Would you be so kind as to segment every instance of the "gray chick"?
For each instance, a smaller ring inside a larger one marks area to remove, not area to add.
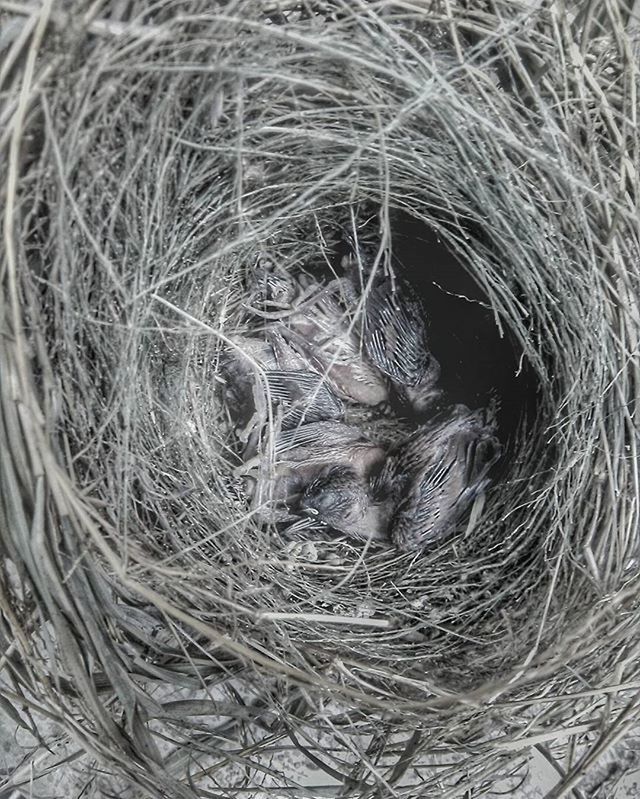
[[[313,370],[325,376],[334,394],[344,400],[369,406],[376,406],[388,400],[387,380],[363,356],[361,342],[343,292],[347,289],[350,299],[353,295],[353,288],[347,280],[335,280],[326,286],[307,272],[289,270],[263,256],[254,267],[251,285],[253,298],[248,307],[254,315],[272,321],[272,326],[302,358],[306,360]]]
[[[287,310],[295,300],[300,288],[298,283],[289,271],[277,262],[263,253],[257,257],[255,264],[249,274],[247,283],[248,299],[247,306],[255,313],[267,315],[271,312],[279,312]]]
[[[390,453],[376,482],[376,495],[379,502],[388,502],[395,508],[390,515],[389,530],[390,538],[400,551],[421,550],[438,541],[452,531],[455,524],[489,482],[488,471],[500,456],[501,448],[495,433],[495,424],[487,419],[484,411],[471,412],[465,405],[457,405],[448,413],[420,427]]]
[[[239,431],[238,438],[245,441],[255,436],[270,418],[270,413],[277,417],[283,429],[294,427],[306,421],[340,419],[344,412],[343,403],[335,395],[321,374],[313,370],[308,360],[292,349],[277,331],[270,331],[266,340],[245,336],[236,336],[230,339],[232,346],[221,361],[221,373],[225,383],[225,402],[237,424],[244,425],[244,430]]]
[[[277,432],[271,457],[255,459],[254,465],[258,468],[254,496],[256,503],[276,508],[284,506],[291,511],[305,511],[308,507],[300,505],[310,486],[326,481],[329,475],[334,482],[340,474],[351,479],[354,499],[356,503],[360,501],[359,485],[364,493],[373,475],[378,472],[384,460],[385,451],[370,439],[357,427],[333,421],[308,423],[291,430]],[[320,514],[307,513],[307,517],[315,516],[316,521],[329,524]]]
[[[322,421],[302,425],[294,429],[277,434],[275,452],[278,463],[295,469],[306,485],[316,478],[329,466],[344,466],[352,470],[360,479],[367,480],[377,471],[384,461],[385,452],[378,444],[366,436],[359,427],[335,421]]]
[[[299,504],[300,511],[334,530],[345,533],[349,537],[362,541],[370,540],[388,542],[389,503],[376,503],[372,495],[370,481],[363,478],[354,468],[347,466],[332,466],[327,469],[304,489]]]
[[[354,249],[354,257],[344,262],[354,293],[365,295],[362,329],[363,348],[368,358],[391,382],[400,400],[419,414],[423,414],[440,394],[436,386],[440,373],[439,363],[430,352],[425,323],[426,314],[423,305],[408,285],[394,275],[389,264],[384,267],[380,265],[375,275],[371,274],[376,255],[370,247],[366,248],[350,237],[351,245]]]
[[[370,406],[376,406],[386,402],[389,397],[386,379],[363,355],[358,327],[348,307],[349,303],[343,292],[345,286],[343,281],[335,280],[327,286],[307,286],[308,298],[286,320],[286,329],[281,328],[283,336],[297,349],[303,352],[318,372],[326,375],[334,393],[348,402]]]

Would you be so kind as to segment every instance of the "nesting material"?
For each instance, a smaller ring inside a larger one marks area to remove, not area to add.
[[[142,3],[87,4],[70,16],[53,4],[15,9],[0,39],[3,250],[0,271],[0,527],[2,538],[2,701],[55,720],[100,766],[93,790],[120,788],[125,796],[286,795],[456,797],[504,779],[516,791],[533,745],[558,766],[564,796],[590,765],[638,719],[638,393],[639,273],[636,19],[617,4],[492,4],[356,3]],[[375,208],[384,247],[393,246],[394,219],[403,212],[433,230],[483,290],[500,334],[508,335],[539,387],[537,405],[508,444],[509,466],[455,536],[416,557],[345,540],[293,541],[248,508],[240,476],[235,424],[222,397],[223,353],[247,332],[247,275],[265,254],[285,272],[328,263],[347,215],[356,227]]]

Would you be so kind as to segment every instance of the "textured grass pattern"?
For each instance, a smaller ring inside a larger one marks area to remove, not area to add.
[[[102,766],[116,795],[164,797],[454,797],[483,795],[497,778],[521,779],[530,747],[542,749],[557,764],[562,779],[552,798],[578,793],[580,776],[637,721],[640,710],[638,591],[638,364],[640,243],[638,230],[637,17],[615,1],[569,4],[373,2],[261,3],[143,2],[28,6],[1,2],[0,12],[12,21],[0,71],[3,238],[0,293],[0,527],[5,564],[1,581],[3,701],[54,720]],[[344,221],[376,207],[383,240],[392,240],[393,214],[403,211],[434,228],[486,292],[500,329],[512,335],[540,385],[537,416],[521,426],[508,473],[489,493],[473,524],[436,550],[414,558],[333,541],[294,545],[249,512],[235,477],[234,435],[220,396],[217,366],[222,346],[247,327],[247,277],[264,253],[290,268],[326,263]],[[280,758],[292,750],[326,776],[326,787],[306,788]]]

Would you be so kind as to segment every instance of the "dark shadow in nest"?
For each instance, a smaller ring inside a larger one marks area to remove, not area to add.
[[[505,326],[505,335],[501,339],[488,298],[484,292],[435,232],[418,220],[405,215],[395,219],[393,252],[403,269],[403,274],[420,296],[427,316],[430,348],[441,365],[440,383],[448,404],[463,403],[473,409],[487,406],[497,400],[497,420],[500,438],[506,447],[513,442],[522,422],[534,419],[538,403],[538,384],[534,374],[516,341]]]

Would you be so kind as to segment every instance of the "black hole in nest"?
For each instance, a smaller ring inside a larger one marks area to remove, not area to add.
[[[497,419],[500,439],[506,447],[513,440],[522,420],[533,418],[537,405],[537,381],[518,345],[508,332],[501,338],[488,297],[462,265],[456,256],[439,238],[436,232],[420,221],[404,215],[393,220],[393,255],[403,267],[403,274],[422,299],[427,317],[430,349],[441,364],[440,385],[447,403],[462,403],[472,408],[486,407],[494,397],[498,400]]]

